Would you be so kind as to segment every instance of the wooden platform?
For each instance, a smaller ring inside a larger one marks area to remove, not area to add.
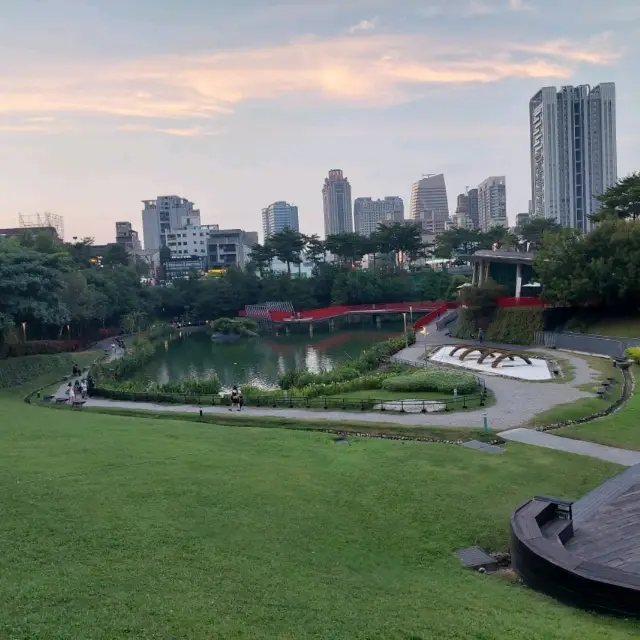
[[[511,519],[511,551],[513,568],[528,585],[581,607],[629,616],[640,617],[640,465],[636,465],[608,481],[571,505],[569,514],[561,513],[566,507],[554,498],[539,498],[527,501],[514,512]]]

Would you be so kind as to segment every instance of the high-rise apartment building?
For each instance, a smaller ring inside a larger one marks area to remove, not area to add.
[[[274,234],[282,231],[285,229],[290,229],[295,231],[299,231],[298,207],[290,204],[284,201],[279,201],[271,204],[262,210],[262,220],[264,237],[265,239]]]
[[[552,219],[564,226],[587,232],[591,227],[589,216],[600,208],[596,197],[617,181],[616,100],[614,83],[603,83],[592,88],[587,85],[562,87],[558,92],[555,87],[546,87],[537,92],[530,101],[530,120],[532,216]]]
[[[354,205],[354,222],[355,232],[364,236],[368,236],[377,229],[380,223],[397,221],[400,222],[404,220],[404,204],[402,198],[398,197],[386,197],[383,199],[374,200],[369,197],[355,198]]]
[[[446,230],[449,220],[449,208],[444,174],[429,174],[424,176],[412,185],[411,200],[410,206],[412,219],[421,222],[424,231],[429,234],[438,235]]]
[[[186,199],[174,195],[170,196],[161,196],[154,200],[143,200],[144,208],[142,212],[144,249],[148,253],[159,250],[162,246],[167,246],[167,234],[173,233],[177,230],[192,226],[200,226],[200,211],[194,208],[194,204]]]
[[[329,171],[328,176],[325,180],[322,191],[323,199],[324,220],[325,236],[341,233],[353,232],[353,222],[351,192],[351,187],[348,179],[344,177],[342,170],[333,169]]]
[[[478,192],[478,188],[474,188],[467,191],[467,195],[469,202],[469,217],[471,224],[471,229],[479,229],[480,224],[479,219],[479,211]]]
[[[508,227],[508,223],[506,207],[506,180],[504,176],[494,176],[486,179],[478,186],[479,227],[484,233],[497,226]]]

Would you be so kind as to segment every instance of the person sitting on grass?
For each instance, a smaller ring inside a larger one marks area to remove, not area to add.
[[[228,408],[231,412],[235,407],[237,411],[242,411],[242,393],[235,384],[231,392],[231,398],[232,406]]]

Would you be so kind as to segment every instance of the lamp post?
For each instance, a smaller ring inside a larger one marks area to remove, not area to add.
[[[408,348],[408,344],[407,323],[407,313],[403,312],[404,329],[405,343],[405,347]]]
[[[410,317],[410,324],[413,324],[413,313],[412,306],[409,307]]]
[[[27,341],[26,330],[27,323],[23,321],[21,324],[23,331],[23,339],[25,343]]]
[[[68,339],[71,340],[70,325],[71,324],[67,324],[66,326],[68,333]]]

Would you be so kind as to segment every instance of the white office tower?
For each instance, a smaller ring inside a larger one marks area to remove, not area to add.
[[[411,218],[421,223],[424,232],[435,236],[445,231],[449,221],[449,208],[444,174],[427,174],[412,185],[411,200]]]
[[[480,228],[484,233],[493,228],[501,226],[507,228],[508,224],[506,205],[506,180],[504,176],[494,176],[488,178],[478,185],[478,198],[479,220]]]
[[[262,215],[263,231],[265,239],[276,233],[282,232],[285,228],[295,231],[299,231],[298,207],[290,204],[284,201],[279,201],[271,204],[262,210]]]
[[[402,222],[404,219],[404,204],[402,198],[398,197],[386,197],[383,199],[374,200],[369,197],[355,198],[354,205],[354,222],[355,232],[364,236],[370,236],[372,232],[376,231],[379,225],[386,222]]]
[[[343,171],[334,169],[329,171],[328,176],[325,180],[322,191],[323,198],[324,226],[326,236],[341,233],[349,233],[353,232],[353,222],[351,192],[351,187],[348,179],[344,177]]]
[[[588,217],[599,209],[598,196],[617,181],[616,103],[614,83],[603,83],[592,88],[587,85],[562,87],[558,92],[555,87],[542,88],[530,101],[530,120],[532,216],[552,219],[565,227],[576,228],[585,233],[593,227]]]
[[[167,235],[188,227],[200,226],[200,211],[194,208],[193,203],[181,197],[172,195],[173,196],[161,196],[154,200],[143,200],[144,207],[142,214],[144,248],[146,253],[157,251],[163,246],[167,246]],[[158,262],[156,257],[153,262]]]

